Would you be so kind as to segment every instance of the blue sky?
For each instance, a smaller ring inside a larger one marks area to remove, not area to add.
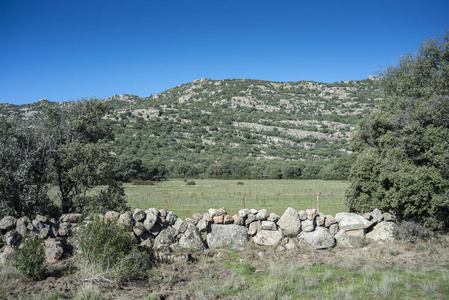
[[[280,81],[312,80],[326,82],[363,79],[390,63],[395,63],[400,55],[415,51],[421,42],[449,28],[449,0],[338,1],[226,0],[189,1],[93,0],[0,0],[0,103],[24,104],[46,98],[51,101],[69,101],[91,96],[101,98],[124,93],[145,97],[200,78],[220,79],[245,78]]]

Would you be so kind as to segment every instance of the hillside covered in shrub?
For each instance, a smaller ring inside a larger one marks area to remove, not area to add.
[[[144,98],[132,95],[115,95],[103,100],[109,107],[105,124],[112,129],[116,139],[108,142],[116,161],[117,180],[128,181],[136,179],[157,180],[169,177],[216,178],[292,179],[299,178],[346,179],[354,158],[351,154],[349,143],[353,130],[360,119],[370,113],[381,99],[378,78],[371,77],[367,80],[324,83],[307,81],[291,82],[278,82],[244,79],[216,80],[202,79],[175,87],[164,92]],[[19,106],[7,104],[0,104],[0,116],[8,116],[14,119],[37,122],[44,117],[43,109],[49,106],[69,106],[70,102],[55,103],[43,99],[35,103]]]

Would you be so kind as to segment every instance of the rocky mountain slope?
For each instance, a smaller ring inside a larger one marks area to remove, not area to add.
[[[210,170],[225,161],[234,160],[250,160],[252,166],[263,161],[275,161],[279,162],[317,159],[324,160],[342,157],[350,153],[348,143],[359,119],[374,109],[375,105],[381,98],[378,81],[374,76],[361,81],[350,81],[330,83],[322,83],[309,81],[289,82],[278,82],[244,79],[216,80],[202,79],[175,87],[161,93],[144,98],[132,95],[117,95],[104,99],[112,109],[107,118],[114,129],[116,137],[112,150],[120,161],[128,161],[132,158],[151,163],[155,162],[164,163],[171,175],[185,175],[190,172],[192,176],[208,173],[211,177],[215,173]],[[43,105],[67,105],[63,102],[56,104],[44,99],[32,104],[18,106],[7,104],[0,104],[0,115],[8,115],[18,118],[32,120],[40,119]]]

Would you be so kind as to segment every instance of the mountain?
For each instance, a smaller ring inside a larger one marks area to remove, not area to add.
[[[323,83],[309,81],[289,82],[279,82],[245,79],[216,80],[202,79],[175,87],[161,93],[144,98],[129,94],[115,95],[104,100],[112,109],[106,117],[117,136],[111,147],[119,162],[119,167],[126,179],[137,177],[143,172],[157,171],[161,168],[171,176],[197,176],[229,178],[282,176],[283,168],[295,162],[303,162],[303,176],[305,164],[319,166],[318,172],[336,159],[350,155],[349,142],[358,120],[370,113],[381,98],[378,79],[371,77],[366,80]],[[36,103],[18,106],[7,104],[0,104],[0,114],[28,120],[40,119],[43,105],[63,105],[41,99]]]

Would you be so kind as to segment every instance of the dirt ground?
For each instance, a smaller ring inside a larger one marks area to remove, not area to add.
[[[104,285],[99,287],[102,296],[111,299],[147,299],[150,295],[158,299],[190,299],[188,292],[184,292],[193,279],[207,280],[224,278],[230,275],[231,271],[221,268],[222,263],[229,260],[235,263],[250,263],[259,269],[272,263],[287,264],[295,263],[307,266],[323,264],[349,269],[360,269],[367,265],[372,265],[382,268],[398,267],[407,269],[422,268],[449,265],[449,242],[445,241],[437,243],[433,242],[412,243],[401,241],[397,241],[390,243],[381,243],[371,242],[362,248],[352,249],[337,247],[330,250],[297,249],[289,250],[280,250],[255,246],[243,251],[235,252],[228,249],[221,250],[215,249],[192,254],[193,261],[187,262],[183,261],[155,264],[148,279],[121,286]],[[6,266],[0,266],[0,299],[12,299],[32,297],[39,295],[43,296],[55,291],[62,293],[69,299],[73,297],[82,286],[88,284],[77,278],[73,262],[67,259],[48,266],[48,277],[40,281],[34,281],[24,276],[5,276]]]

